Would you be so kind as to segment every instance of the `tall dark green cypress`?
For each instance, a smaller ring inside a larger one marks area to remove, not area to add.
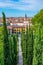
[[[4,65],[10,65],[10,57],[9,59],[10,55],[9,44],[8,33],[6,23],[6,18],[4,12],[2,12],[2,16],[3,24],[3,32],[4,38],[3,43],[4,41]]]
[[[41,38],[42,50],[42,65],[43,65],[43,26],[42,24],[41,34]]]
[[[37,43],[35,42],[37,42],[37,38],[36,31],[34,31],[33,35],[34,33],[34,44],[33,55],[33,60],[32,65],[37,65],[37,61],[36,54]]]
[[[13,53],[13,46],[12,48],[13,44],[13,39],[12,35],[9,35],[9,39],[10,49],[10,65],[14,64],[13,63],[13,57],[12,59]]]
[[[38,28],[38,38],[37,49],[37,55],[36,53],[37,57],[38,63],[37,65],[42,65],[42,48],[41,37],[41,23]]]
[[[27,27],[26,38],[26,57],[27,65],[32,65],[33,55],[33,46],[34,42],[33,35],[33,31],[32,31],[30,26],[29,25],[29,30]]]
[[[13,35],[13,50],[12,61],[13,61],[12,65],[17,65],[17,59],[18,61],[17,56],[17,42],[16,37],[17,39],[16,35]]]
[[[38,25],[34,35],[35,35],[34,44],[34,52],[33,61],[33,65],[42,65],[42,49],[41,36],[41,25],[42,24]]]
[[[28,37],[28,32],[29,34],[28,30],[29,32],[28,27],[27,25],[26,34],[26,65],[28,64],[28,40],[29,38]]]
[[[23,61],[23,65],[27,65],[26,62],[26,35],[23,30],[22,28],[21,37],[21,45],[22,49]]]

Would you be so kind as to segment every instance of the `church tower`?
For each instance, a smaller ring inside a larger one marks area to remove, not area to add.
[[[27,14],[25,14],[25,16],[24,20],[27,21]]]

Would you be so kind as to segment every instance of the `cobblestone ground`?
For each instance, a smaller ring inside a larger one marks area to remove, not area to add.
[[[23,58],[22,54],[21,43],[21,39],[19,34],[18,39],[18,50],[19,48],[18,55],[19,59],[18,60],[18,65],[23,65]]]

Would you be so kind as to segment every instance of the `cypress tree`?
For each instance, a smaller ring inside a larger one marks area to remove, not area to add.
[[[21,37],[21,44],[23,56],[23,65],[26,65],[26,35],[23,30],[22,28]]]
[[[43,24],[42,26],[41,33],[42,31],[41,35],[41,39],[42,49],[42,65],[43,65]]]
[[[37,49],[37,53],[36,56],[37,54],[38,64],[36,65],[42,65],[42,48],[41,37],[41,24],[39,25],[38,34],[38,40],[37,47],[38,45]]]
[[[33,55],[33,61],[32,65],[37,65],[37,61],[36,54],[37,42],[36,44],[37,41],[37,37],[36,39],[37,35],[35,35],[36,31],[34,33],[34,44]]]
[[[13,37],[13,53],[12,58],[13,64],[11,65],[17,65],[17,39],[16,41],[17,36],[16,38],[14,34]]]
[[[27,28],[26,37],[26,57],[27,65],[32,65],[33,55],[33,46],[34,42],[33,35],[33,30],[32,32],[30,25],[28,30],[28,26]]]
[[[14,64],[13,63],[13,57],[12,59],[13,53],[13,46],[12,48],[13,44],[13,39],[11,35],[9,35],[9,39],[10,49],[10,62],[11,60],[10,65]]]
[[[10,65],[10,57],[9,59],[10,55],[9,44],[8,33],[6,23],[6,18],[4,12],[2,12],[3,25],[3,29],[4,41],[3,39],[4,45],[4,65]]]
[[[35,32],[35,36],[34,43],[34,52],[33,61],[33,65],[42,65],[42,49],[41,36],[41,23],[37,28]]]
[[[23,65],[32,65],[33,55],[33,50],[34,40],[33,33],[33,29],[32,31],[29,25],[29,30],[27,25],[26,33],[25,34],[22,30],[21,39],[21,43],[23,54]]]

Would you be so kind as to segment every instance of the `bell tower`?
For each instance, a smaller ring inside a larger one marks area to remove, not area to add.
[[[25,16],[24,20],[27,21],[27,14],[25,14]]]

